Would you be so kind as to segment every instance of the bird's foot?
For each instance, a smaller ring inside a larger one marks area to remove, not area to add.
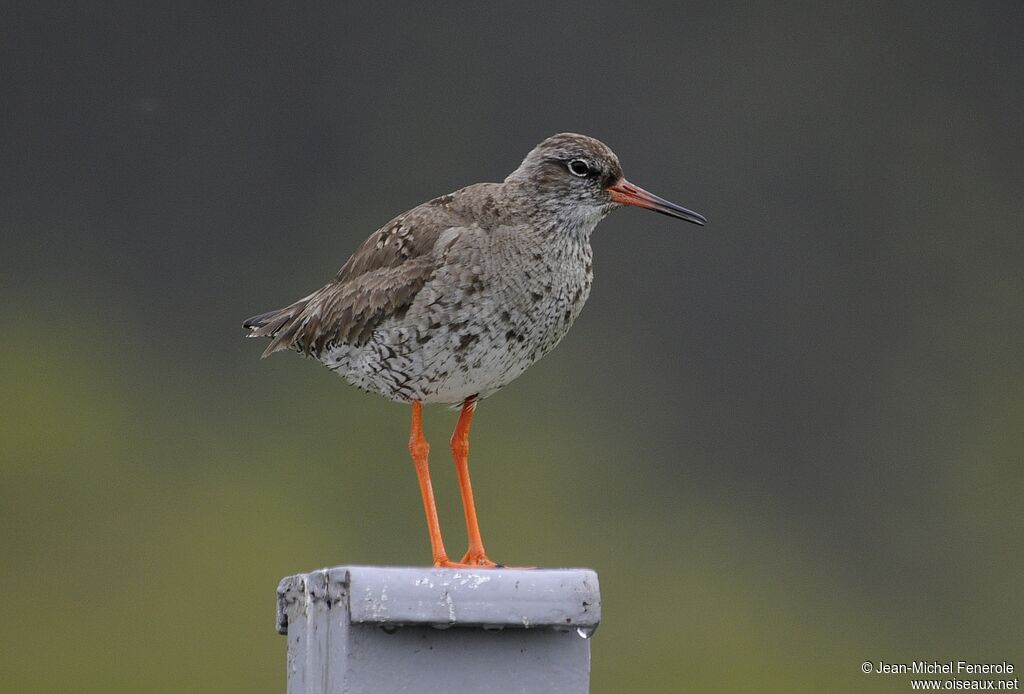
[[[459,562],[452,561],[445,558],[439,561],[434,561],[434,566],[438,568],[467,569],[535,569],[535,566],[509,566],[497,563],[489,559],[485,554],[481,553],[467,552]]]
[[[444,560],[433,563],[436,568],[467,569],[480,569],[503,568],[507,568],[488,559],[484,558],[483,560],[473,561],[462,561],[458,562],[449,560]]]
[[[473,568],[475,569],[506,568],[501,565],[491,560],[482,552],[468,551],[459,562],[449,560],[446,556],[439,560],[435,560],[434,566],[438,568]]]
[[[498,568],[502,566],[489,559],[482,551],[476,552],[469,550],[462,558],[461,563],[466,566],[485,568]]]

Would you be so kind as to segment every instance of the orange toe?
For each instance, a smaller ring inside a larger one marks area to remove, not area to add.
[[[489,559],[484,553],[475,553],[472,551],[468,551],[462,558],[461,563],[468,566],[472,566],[484,568],[494,568],[500,566],[500,565]]]
[[[485,555],[468,552],[459,562],[451,561],[446,558],[439,561],[435,561],[434,566],[438,568],[477,569],[519,569],[530,570],[538,568],[534,566],[509,566],[497,563],[490,559]]]

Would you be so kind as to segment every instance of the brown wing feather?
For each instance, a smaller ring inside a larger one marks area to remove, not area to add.
[[[460,225],[461,217],[449,204],[453,197],[449,195],[428,202],[394,219],[367,238],[338,272],[334,280],[310,295],[284,308],[251,318],[243,325],[250,330],[249,337],[269,337],[273,339],[262,356],[281,350],[293,348],[307,355],[318,356],[330,346],[342,344],[364,345],[376,327],[389,316],[403,314],[436,270],[432,252],[441,233],[449,228]]]

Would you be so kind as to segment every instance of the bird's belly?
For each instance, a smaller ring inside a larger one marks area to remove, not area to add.
[[[578,279],[571,276],[561,283],[523,291],[518,288],[504,288],[458,296],[436,295],[427,290],[403,318],[391,319],[375,331],[369,343],[360,348],[342,347],[323,361],[354,385],[400,402],[419,400],[425,403],[459,403],[470,397],[484,398],[505,386],[557,345],[578,315],[589,293],[590,279],[581,275]]]

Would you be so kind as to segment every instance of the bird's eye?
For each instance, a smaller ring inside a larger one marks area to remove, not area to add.
[[[569,171],[575,176],[582,177],[587,176],[592,172],[587,162],[581,159],[573,159],[568,164]]]

